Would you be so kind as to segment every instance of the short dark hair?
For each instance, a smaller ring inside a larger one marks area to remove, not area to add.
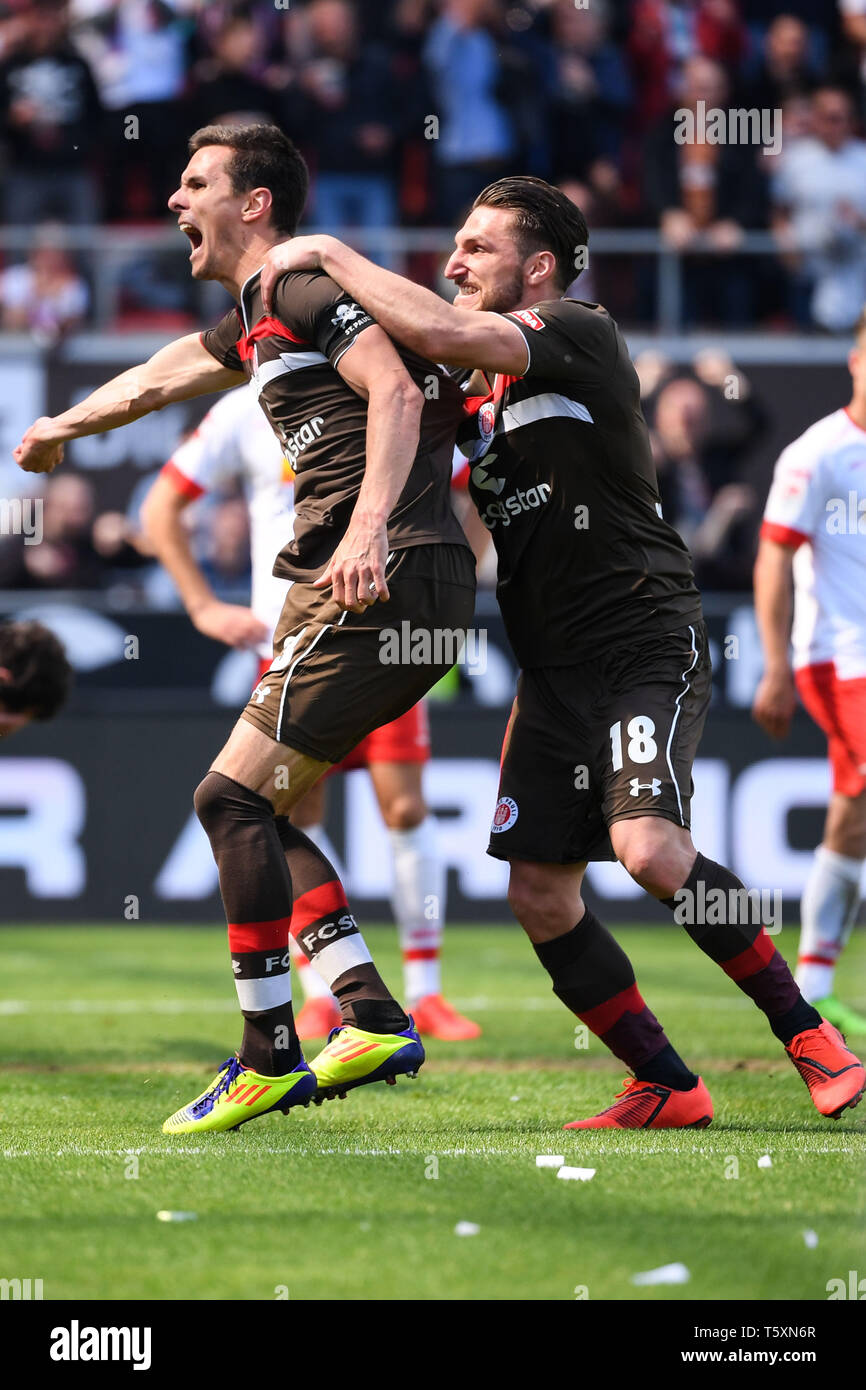
[[[292,141],[276,126],[264,122],[250,125],[208,125],[197,130],[189,140],[189,153],[193,154],[207,146],[225,146],[235,151],[227,164],[227,172],[234,192],[240,194],[258,187],[268,188],[272,195],[272,220],[275,230],[289,236],[294,235],[307,199],[309,180],[307,165]]]
[[[0,706],[9,714],[31,713],[37,721],[50,720],[66,702],[72,682],[72,670],[61,642],[48,628],[35,621],[0,622],[0,666],[9,671],[9,679],[0,678]]]
[[[583,213],[561,190],[534,176],[504,177],[488,185],[476,198],[472,208],[491,207],[513,211],[519,249],[523,259],[540,250],[548,250],[554,253],[556,261],[556,280],[563,293],[577,277],[583,267],[577,254],[578,249],[588,245],[588,227]]]

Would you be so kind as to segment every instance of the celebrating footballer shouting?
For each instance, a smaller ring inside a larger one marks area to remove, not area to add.
[[[745,889],[733,873],[696,851],[690,836],[691,769],[710,699],[710,666],[706,632],[687,548],[663,518],[634,367],[616,325],[601,306],[564,297],[587,245],[584,216],[563,194],[537,178],[505,178],[482,191],[459,233],[445,273],[457,286],[455,305],[365,260],[332,237],[301,237],[268,252],[261,290],[280,306],[285,271],[325,270],[403,347],[451,367],[477,369],[467,391],[469,418],[458,439],[471,464],[470,492],[498,548],[498,598],[521,672],[504,743],[501,783],[488,852],[510,863],[509,899],[559,997],[633,1072],[610,1108],[573,1128],[705,1126],[714,1114],[707,1088],[679,1056],[640,994],[627,956],[580,896],[587,860],[616,857],[640,885],[674,912],[698,946],[762,1009],[822,1114],[836,1116],[862,1097],[866,1072],[836,1029],[807,1002],[760,920],[753,920]]]
[[[195,805],[216,860],[244,1029],[241,1047],[201,1095],[171,1116],[162,1127],[170,1133],[228,1130],[261,1114],[342,1093],[354,1086],[414,1073],[425,1057],[417,1032],[376,971],[332,865],[287,815],[317,780],[375,728],[402,715],[446,672],[443,664],[388,666],[379,661],[381,628],[409,621],[418,629],[466,629],[474,609],[474,556],[451,510],[449,493],[454,435],[464,407],[460,389],[442,370],[393,344],[362,307],[319,270],[295,272],[280,278],[269,313],[264,312],[258,275],[268,248],[294,233],[307,194],[307,168],[291,142],[273,126],[205,127],[190,139],[190,160],[169,205],[190,241],[192,276],[221,282],[238,304],[214,329],[177,340],[56,418],[37,420],[14,453],[25,471],[52,471],[61,461],[66,440],[115,428],[176,401],[254,381],[260,404],[281,444],[316,418],[319,426],[296,468],[294,531],[276,559],[274,573],[292,581],[275,634],[273,659],[226,744],[195,792]],[[339,1000],[344,1025],[308,1067],[302,1056],[292,1014],[288,940],[290,930]]]

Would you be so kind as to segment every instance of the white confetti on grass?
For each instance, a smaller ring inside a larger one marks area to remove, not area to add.
[[[461,1221],[456,1224],[454,1231],[455,1235],[462,1237],[466,1237],[478,1235],[481,1229],[480,1225],[467,1221]]]
[[[560,1166],[557,1173],[557,1178],[565,1180],[588,1181],[594,1177],[596,1172],[596,1168],[587,1168],[571,1166]]]
[[[564,1156],[558,1155],[549,1155],[543,1154],[536,1156],[535,1161],[537,1167],[540,1168],[550,1167],[555,1168],[561,1168],[564,1163]]]
[[[676,1285],[688,1283],[691,1277],[689,1269],[681,1262],[674,1262],[643,1272],[634,1273],[631,1277],[631,1284],[639,1286],[664,1285]]]
[[[757,1159],[757,1166],[762,1169],[770,1168],[773,1166],[771,1157],[769,1154],[765,1154]]]
[[[193,1212],[183,1211],[177,1211],[161,1210],[156,1213],[157,1220],[164,1222],[180,1222],[197,1220],[197,1214]]]

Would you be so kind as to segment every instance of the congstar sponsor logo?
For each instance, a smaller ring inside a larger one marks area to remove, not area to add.
[[[287,460],[293,468],[300,456],[308,446],[321,436],[324,417],[316,416],[304,422],[296,432],[291,434],[284,430],[283,441]]]
[[[551,493],[551,486],[545,482],[526,489],[520,489],[499,500],[491,502],[480,513],[482,522],[490,531],[499,524],[507,528],[511,521],[522,514],[535,510],[547,503]]]

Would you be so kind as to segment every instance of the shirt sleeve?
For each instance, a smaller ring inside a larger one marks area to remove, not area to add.
[[[195,430],[179,444],[161,471],[179,492],[193,500],[206,492],[226,490],[238,477],[240,455],[236,438],[230,423],[217,405],[208,412]]]
[[[502,316],[519,328],[527,345],[529,360],[524,376],[597,383],[609,377],[617,359],[618,347],[613,322],[604,310],[573,300],[540,304],[532,308],[510,312]]]
[[[201,333],[200,340],[205,348],[226,368],[236,372],[243,372],[243,367],[238,349],[238,343],[242,335],[242,326],[236,309],[231,309],[217,325]]]
[[[784,450],[777,461],[761,527],[761,536],[795,548],[810,540],[820,521],[824,504],[820,483],[820,459],[806,454],[801,440],[796,440]]]
[[[328,276],[319,272],[300,272],[284,276],[278,283],[274,295],[275,316],[301,341],[311,344],[327,357],[332,366],[336,366],[341,357],[365,328],[375,324],[375,319]]]

